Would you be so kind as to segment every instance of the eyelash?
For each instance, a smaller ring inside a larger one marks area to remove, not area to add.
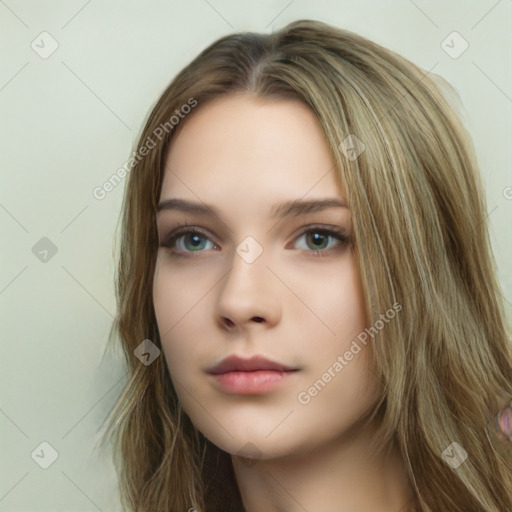
[[[195,227],[191,229],[186,228],[192,225],[186,223],[180,223],[176,229],[168,235],[160,245],[160,247],[166,248],[173,252],[175,256],[184,257],[195,257],[193,253],[202,253],[206,250],[190,251],[182,251],[178,252],[172,251],[174,245],[177,240],[183,236],[189,234],[195,234],[203,237],[209,239],[208,235],[202,229]],[[339,241],[342,247],[347,246],[350,238],[346,236],[343,230],[335,227],[326,228],[321,226],[314,226],[313,224],[299,234],[296,239],[301,237],[309,233],[319,233],[324,236],[331,236]],[[308,250],[305,252],[313,253],[313,257],[324,257],[329,255],[336,250],[336,245],[334,248],[317,250]]]

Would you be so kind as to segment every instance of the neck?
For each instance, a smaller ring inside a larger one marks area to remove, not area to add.
[[[302,512],[306,510],[312,512],[330,510],[340,512],[406,512],[412,505],[413,496],[402,458],[395,448],[379,456],[369,453],[367,437],[361,435],[349,441],[340,439],[309,451],[272,459],[249,460],[236,456],[232,456],[233,468],[244,506],[246,512]]]

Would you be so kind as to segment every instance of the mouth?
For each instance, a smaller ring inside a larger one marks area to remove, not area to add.
[[[299,368],[286,365],[269,359],[262,356],[254,356],[248,359],[237,356],[230,356],[221,361],[220,363],[208,369],[207,373],[213,377],[215,383],[223,391],[232,394],[260,394],[268,392],[272,390],[291,379],[293,375],[299,371]]]
[[[213,366],[206,370],[207,373],[214,375],[218,375],[233,372],[253,372],[264,371],[285,372],[298,370],[298,368],[290,366],[284,364],[259,355],[253,356],[249,358],[235,355],[224,358],[220,363]]]
[[[261,370],[257,371],[236,371],[217,374],[211,374],[217,385],[224,391],[231,394],[259,394],[266,393],[273,390],[290,379],[298,370],[283,371],[267,370]]]

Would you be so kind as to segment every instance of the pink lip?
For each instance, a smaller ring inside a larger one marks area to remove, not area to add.
[[[221,389],[229,393],[238,394],[257,394],[267,392],[277,387],[291,377],[298,369],[273,361],[262,356],[255,356],[248,358],[233,355],[224,359],[218,364],[206,370],[208,374],[212,375]]]
[[[295,370],[287,371],[262,370],[258,371],[236,371],[213,375],[216,381],[225,392],[236,394],[258,394],[267,392],[273,390],[287,380],[293,374],[297,372]]]
[[[222,360],[220,363],[206,370],[210,374],[216,375],[231,372],[248,372],[264,370],[277,371],[290,371],[298,369],[271,360],[262,356],[257,355],[249,358],[233,355],[231,355]]]

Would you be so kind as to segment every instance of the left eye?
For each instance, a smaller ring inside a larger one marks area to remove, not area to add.
[[[305,237],[307,247],[310,241],[314,251],[330,252],[335,244],[331,243],[328,249],[324,246],[329,245],[327,242],[330,238],[332,242],[339,241],[338,245],[345,245],[348,241],[347,237],[341,232],[324,229],[314,228],[316,229],[310,229],[302,233],[297,239],[297,240]]]
[[[299,240],[305,236],[306,248],[300,247],[298,248],[321,256],[334,250],[333,246],[346,246],[348,243],[348,237],[340,230],[321,228],[311,228],[302,232],[295,240]],[[207,248],[213,249],[217,247],[203,232],[196,228],[190,229],[179,230],[171,234],[160,246],[172,249],[177,249],[176,253],[193,253],[202,252]],[[328,244],[329,238],[333,242],[339,242]],[[210,247],[206,247],[207,243],[211,243]],[[312,243],[312,247],[308,246]]]

